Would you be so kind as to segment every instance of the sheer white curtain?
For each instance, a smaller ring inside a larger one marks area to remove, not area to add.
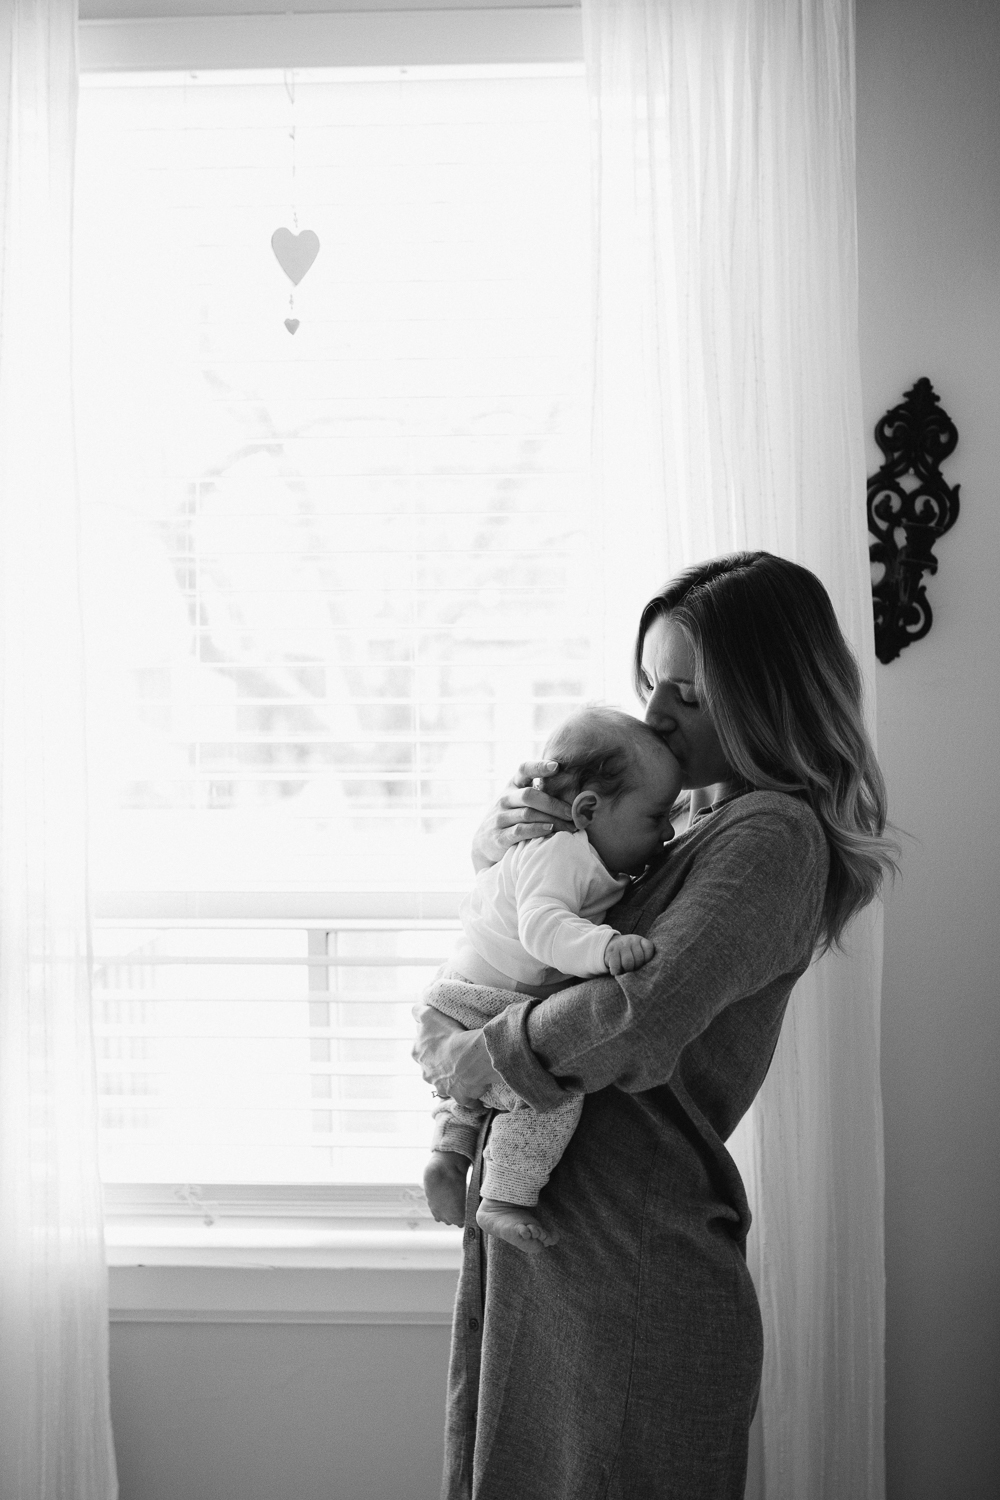
[[[857,337],[852,0],[582,0],[594,148],[596,279],[594,398],[597,489],[607,527],[601,554],[609,691],[620,696],[637,610],[662,581],[685,564],[739,548],[764,547],[811,567],[825,582],[870,684],[874,670]],[[765,1319],[767,1354],[748,1494],[775,1500],[878,1500],[882,1496],[883,1340],[882,1148],[879,1076],[880,914],[874,911],[854,926],[848,956],[823,959],[796,989],[768,1081],[734,1145],[756,1214],[750,1256]]]
[[[70,244],[76,76],[76,0],[3,0],[0,10],[0,1494],[7,1500],[110,1500],[117,1492],[108,1407],[107,1314],[87,953],[84,734],[78,595],[77,525],[71,406]]]

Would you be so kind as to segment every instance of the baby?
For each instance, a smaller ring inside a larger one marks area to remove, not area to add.
[[[441,978],[484,987],[480,994],[470,990],[437,991],[434,1006],[470,1029],[479,1028],[511,1002],[510,991],[544,997],[584,977],[635,970],[650,960],[655,950],[650,940],[601,925],[605,913],[673,835],[670,813],[681,784],[679,765],[661,740],[640,721],[616,709],[588,708],[571,717],[550,738],[543,757],[558,763],[558,771],[545,779],[545,791],[571,804],[575,830],[514,844],[497,864],[482,871],[459,910],[464,931]],[[538,1114],[502,1083],[490,1087],[481,1104],[470,1109],[446,1099],[435,1112],[433,1153],[424,1175],[426,1197],[436,1220],[464,1223],[466,1175],[486,1110],[499,1108],[484,1155],[483,1197],[476,1217],[481,1228],[534,1255],[557,1240],[530,1212],[575,1129],[583,1099],[575,1094],[554,1110]]]

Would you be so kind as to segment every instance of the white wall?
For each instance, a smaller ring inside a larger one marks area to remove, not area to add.
[[[449,1329],[439,1326],[257,1324],[119,1323],[112,1325],[112,1409],[122,1500],[436,1500],[440,1493],[444,1391]]]
[[[959,431],[959,445],[943,472],[962,486],[960,519],[936,548],[941,570],[928,586],[935,621],[929,636],[877,673],[880,750],[895,820],[915,837],[906,843],[903,878],[887,906],[883,1039],[887,1172],[887,1451],[890,1500],[981,1500],[1000,1494],[1000,1184],[997,1068],[1000,1037],[1000,450],[1000,4],[986,0],[858,0],[859,180],[862,357],[866,424],[870,427],[918,376],[928,375]],[[881,461],[872,442],[870,471]]]
[[[920,375],[929,375],[960,431],[960,444],[945,473],[963,486],[960,521],[936,549],[942,570],[929,586],[935,621],[931,634],[878,673],[880,747],[896,821],[915,837],[906,844],[903,880],[888,902],[883,1042],[887,1164],[887,1428],[889,1500],[986,1500],[996,1494],[1000,1468],[1000,1330],[997,1325],[1000,1196],[995,1109],[1000,1032],[1000,577],[1000,4],[988,0],[859,0],[859,188],[863,374],[867,428]],[[429,1500],[437,1494],[447,1330],[424,1327],[124,1325],[112,1329],[113,1401],[124,1500]]]

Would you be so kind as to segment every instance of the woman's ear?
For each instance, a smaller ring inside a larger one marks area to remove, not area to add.
[[[600,797],[596,792],[590,789],[585,789],[577,794],[571,805],[571,816],[578,831],[585,831],[591,824],[595,813],[600,803]]]

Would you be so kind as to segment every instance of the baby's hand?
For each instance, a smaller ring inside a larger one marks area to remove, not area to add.
[[[610,939],[605,952],[605,959],[609,972],[614,975],[638,969],[651,959],[655,952],[655,945],[649,940],[635,934],[617,934]]]

